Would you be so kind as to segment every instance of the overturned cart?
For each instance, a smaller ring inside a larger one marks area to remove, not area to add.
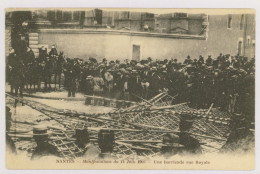
[[[59,123],[59,126],[48,126],[49,143],[56,147],[59,156],[66,158],[74,158],[82,156],[85,152],[85,148],[87,143],[91,142],[100,149],[101,155],[105,156],[108,154],[117,158],[150,158],[161,155],[173,155],[177,153],[211,153],[218,152],[221,147],[225,144],[229,131],[228,125],[230,120],[230,115],[212,107],[207,110],[196,110],[190,107],[185,103],[174,105],[170,105],[173,98],[164,91],[153,98],[133,105],[128,107],[116,109],[113,112],[92,114],[68,110],[57,109],[41,103],[23,98],[17,97],[7,94],[7,96],[28,106],[38,111]],[[17,142],[25,140],[33,144],[28,151],[32,152],[35,147],[34,138],[23,132],[19,134],[8,134]]]

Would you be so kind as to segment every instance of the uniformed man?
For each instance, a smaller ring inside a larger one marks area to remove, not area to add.
[[[70,60],[70,61],[67,68],[67,74],[66,72],[67,78],[66,76],[67,80],[67,83],[68,87],[67,85],[68,93],[68,97],[75,97],[76,89],[76,84],[77,74],[78,76],[77,72],[78,68],[74,65],[74,60]]]
[[[58,53],[56,47],[55,49],[55,45],[52,45],[51,49],[49,53],[50,58],[52,55],[52,57],[57,56],[58,56]]]

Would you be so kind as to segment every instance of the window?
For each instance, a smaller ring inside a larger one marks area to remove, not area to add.
[[[244,29],[243,28],[244,22],[244,15],[242,13],[240,23],[240,30]]]
[[[144,16],[145,19],[153,19],[154,18],[154,14],[152,13],[145,13]]]
[[[228,29],[231,29],[232,23],[232,15],[228,15]]]
[[[48,11],[47,14],[47,18],[50,22],[51,21],[55,20],[55,11]]]
[[[95,20],[98,25],[102,25],[102,17],[103,15],[102,10],[98,9],[95,9]]]
[[[120,15],[120,19],[129,19],[130,17],[130,12],[121,12]]]
[[[80,11],[74,11],[73,14],[73,20],[79,20],[80,13],[78,12]]]
[[[174,13],[174,17],[177,18],[186,18],[187,17],[187,13]]]
[[[72,19],[72,12],[64,11],[63,14],[63,20],[66,21],[71,21]]]
[[[57,21],[62,21],[62,11],[58,10],[56,13]]]

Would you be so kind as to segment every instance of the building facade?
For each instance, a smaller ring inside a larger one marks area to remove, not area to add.
[[[39,47],[44,46],[48,48],[55,44],[58,50],[64,52],[65,56],[70,57],[77,57],[85,59],[92,57],[99,59],[105,58],[110,59],[131,59],[140,60],[149,57],[156,59],[165,59],[176,58],[182,61],[189,55],[193,58],[198,58],[200,54],[205,57],[210,54],[213,57],[218,57],[219,53],[235,55],[239,54],[251,58],[255,56],[255,14],[236,14],[214,15],[199,14],[177,13],[157,14],[141,12],[115,11],[96,9],[91,9],[84,11],[72,10],[59,10],[53,9],[51,10],[37,10],[32,12],[32,17],[29,21],[29,34],[28,32],[29,45],[33,50],[37,56]],[[12,14],[8,14],[7,21],[12,21]],[[7,32],[12,22],[10,22],[6,25]]]

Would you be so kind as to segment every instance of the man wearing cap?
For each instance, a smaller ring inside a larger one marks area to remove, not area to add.
[[[138,98],[135,97],[135,95],[140,96],[141,92],[141,80],[140,75],[137,70],[136,71],[135,69],[131,71],[131,76],[129,78],[129,87],[130,97],[135,101],[139,100],[138,99]]]
[[[76,82],[78,75],[77,71],[79,70],[75,64],[74,65],[74,61],[72,58],[69,63],[67,69],[67,74],[66,72],[67,78],[66,76],[67,80],[67,85],[68,93],[68,97],[75,97],[76,89],[77,85]]]
[[[213,83],[214,75],[212,72],[213,71],[213,67],[212,66],[208,66],[206,69],[206,71],[204,75],[203,81],[204,101],[203,99],[204,103],[204,108],[208,108],[213,102],[214,94],[213,88],[214,89]]]
[[[54,64],[53,61],[54,61],[51,57],[47,56],[45,61],[44,72],[44,80],[45,84],[44,85],[46,91],[48,87],[50,90],[51,88],[51,77],[53,73],[54,68]]]
[[[212,60],[213,61],[211,57],[211,55],[209,55],[206,61],[206,65],[209,66],[213,65],[212,64]]]
[[[103,58],[102,63],[107,66],[107,59],[105,58]]]
[[[149,89],[149,97],[151,98],[158,94],[159,92],[160,87],[159,80],[160,82],[160,77],[157,72],[157,68],[155,66],[151,68],[151,73],[149,79],[150,86],[149,87],[150,91]]]
[[[204,58],[201,54],[199,57],[198,63],[200,64],[204,64]]]
[[[94,86],[94,94],[98,96],[99,96],[103,95],[104,84],[105,86],[103,78],[102,79],[101,74],[99,74],[93,78]]]
[[[113,88],[114,84],[114,76],[112,75],[112,71],[109,69],[105,71],[104,75],[104,79],[105,87],[104,85],[105,95],[107,97],[112,97]]]
[[[124,75],[119,71],[117,71],[114,75],[114,82],[113,93],[113,97],[117,99],[121,99],[123,93],[124,81]]]
[[[28,83],[31,84],[32,84],[32,75],[33,77],[32,73],[33,73],[32,69],[35,58],[34,54],[30,47],[27,47],[27,50],[24,62],[25,68],[25,76],[27,88],[28,90]]]
[[[192,60],[189,55],[188,55],[186,59],[185,59],[183,63],[187,65],[190,64],[192,64],[193,61]]]
[[[93,77],[94,76],[91,75],[87,76],[85,86],[86,84],[85,89],[85,94],[90,95],[90,96],[94,95],[94,82]]]

